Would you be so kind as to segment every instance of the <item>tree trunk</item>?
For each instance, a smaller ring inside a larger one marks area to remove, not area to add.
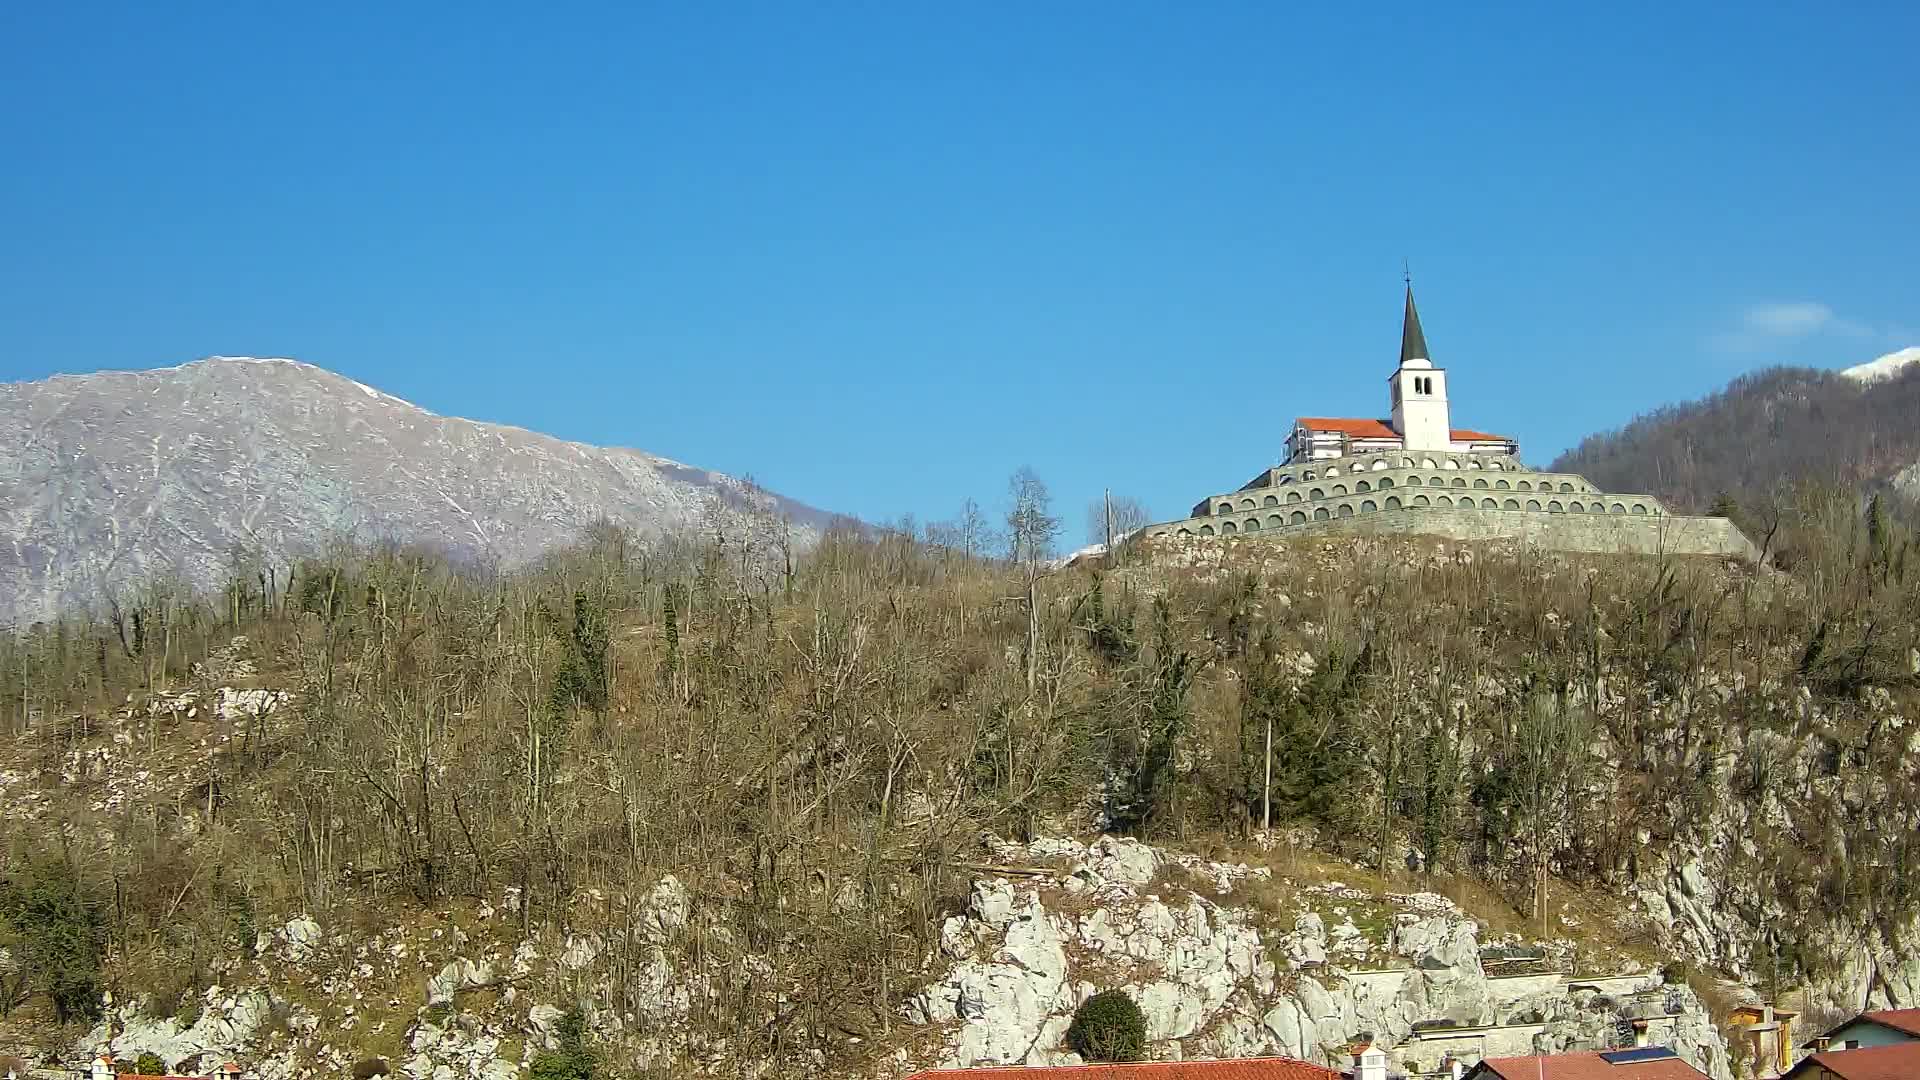
[[[1265,731],[1264,770],[1262,803],[1262,833],[1271,833],[1271,781],[1273,762],[1273,722],[1270,715],[1266,718]]]
[[[1039,645],[1039,622],[1037,610],[1037,574],[1030,569],[1026,600],[1028,616],[1026,668],[1025,672],[1027,688],[1030,694],[1035,687],[1036,677],[1037,654]]]

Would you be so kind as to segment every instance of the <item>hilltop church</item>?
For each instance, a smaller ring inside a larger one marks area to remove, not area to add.
[[[1430,535],[1464,540],[1511,539],[1545,549],[1607,553],[1686,554],[1757,558],[1753,544],[1727,519],[1672,514],[1653,496],[1603,492],[1579,475],[1535,472],[1520,461],[1518,442],[1511,437],[1452,426],[1447,371],[1432,362],[1409,282],[1406,292],[1399,363],[1388,377],[1389,412],[1385,418],[1299,417],[1285,438],[1283,459],[1234,490],[1200,499],[1186,519],[1146,527],[1148,537],[1228,537],[1379,534]]]

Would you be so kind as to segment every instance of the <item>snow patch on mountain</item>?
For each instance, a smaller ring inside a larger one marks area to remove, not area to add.
[[[1920,346],[1911,346],[1882,356],[1872,361],[1844,369],[1839,374],[1864,384],[1871,384],[1896,377],[1911,365],[1920,364]]]

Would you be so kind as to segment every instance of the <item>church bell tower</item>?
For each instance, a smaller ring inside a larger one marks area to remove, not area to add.
[[[1451,450],[1452,443],[1445,370],[1432,365],[1409,281],[1406,292],[1401,351],[1399,366],[1390,377],[1391,405],[1391,428],[1400,435],[1407,450]]]

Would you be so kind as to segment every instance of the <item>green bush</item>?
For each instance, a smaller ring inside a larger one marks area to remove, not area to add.
[[[161,1076],[167,1074],[167,1066],[158,1055],[148,1051],[138,1055],[135,1064],[135,1070],[140,1074],[147,1076]]]
[[[1094,995],[1079,1007],[1065,1037],[1070,1047],[1088,1062],[1135,1062],[1144,1060],[1146,1045],[1146,1020],[1139,1007],[1124,991],[1111,990]]]
[[[57,855],[24,861],[7,879],[0,879],[0,948],[9,949],[26,973],[25,988],[45,992],[53,1003],[57,1023],[92,1020],[100,1011],[101,958],[107,933],[96,897],[90,896],[71,865]]]
[[[593,1080],[598,1068],[596,1054],[585,1042],[585,1017],[578,1008],[568,1011],[559,1018],[555,1026],[556,1050],[541,1053],[534,1058],[529,1069],[530,1080]]]

